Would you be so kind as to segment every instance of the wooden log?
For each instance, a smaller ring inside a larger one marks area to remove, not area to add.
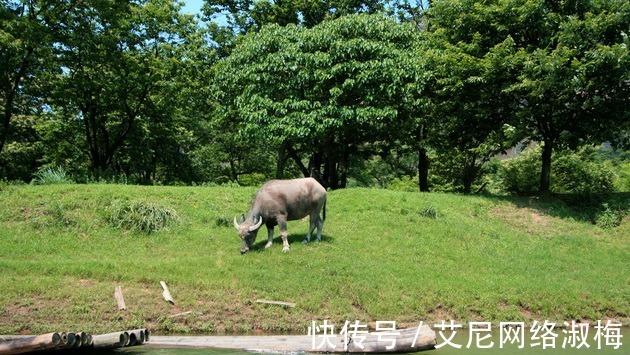
[[[126,310],[126,307],[123,295],[121,286],[117,286],[115,289],[114,296],[117,301],[117,303],[119,310]]]
[[[50,333],[42,335],[33,336],[11,341],[0,342],[0,354],[6,355],[15,354],[19,354],[37,351],[44,351],[58,348],[62,343],[62,338],[60,333]]]
[[[111,349],[124,347],[125,345],[129,343],[129,334],[126,332],[116,332],[105,334],[92,336],[93,348],[98,349]]]
[[[164,281],[160,281],[160,283],[163,289],[163,293],[162,294],[164,299],[168,302],[174,305],[175,303],[169,291],[165,282]]]
[[[279,305],[289,307],[295,307],[296,305],[295,303],[278,301],[266,300],[258,299],[254,302],[260,303],[271,304],[275,305]]]
[[[337,333],[335,337],[330,338],[330,346],[325,340],[318,336],[299,335],[277,336],[213,336],[197,337],[191,336],[187,337],[159,336],[152,337],[150,345],[187,346],[205,348],[227,349],[242,350],[266,353],[286,352],[293,353],[349,353],[400,352],[415,352],[432,349],[436,346],[435,332],[425,325],[420,328],[399,329],[399,334],[395,336],[380,332],[371,332],[365,335],[365,339],[353,339],[345,346],[344,337]],[[390,339],[395,339],[395,343],[391,343]]]

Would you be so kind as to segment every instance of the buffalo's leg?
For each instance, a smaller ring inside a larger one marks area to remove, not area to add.
[[[320,242],[323,228],[323,219],[318,216],[317,221],[317,233],[316,237],[318,242]]]
[[[310,242],[311,236],[316,227],[317,229],[317,236],[316,234],[317,241],[321,241],[321,236],[323,225],[323,221],[319,216],[318,214],[314,214],[316,215],[311,215],[310,222],[310,227],[305,239],[303,241],[304,245]]]
[[[316,226],[316,223],[313,222],[313,216],[311,215],[310,221],[310,225],[309,230],[305,238],[302,242],[304,244],[306,244],[310,242],[311,237],[312,233]]]
[[[283,243],[283,252],[287,252],[291,249],[290,248],[287,237],[287,224],[286,219],[279,219],[278,222],[280,233]]]
[[[265,249],[266,249],[272,246],[273,241],[274,227],[272,226],[267,226],[268,234],[268,241],[266,245],[265,244]]]

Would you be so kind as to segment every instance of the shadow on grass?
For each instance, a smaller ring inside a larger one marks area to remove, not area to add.
[[[256,241],[250,250],[251,251],[259,251],[264,250],[267,242],[267,236],[265,232],[264,235],[265,236],[259,235]],[[305,239],[306,235],[305,233],[291,233],[293,234],[288,234],[287,239],[290,245],[299,244]],[[274,234],[273,244],[272,248],[278,246],[282,248],[283,243],[278,231],[276,230]],[[330,243],[335,239],[325,234],[322,234],[321,243]],[[309,244],[313,243],[317,243],[316,234],[317,233],[313,233]]]
[[[542,214],[551,216],[596,224],[599,216],[607,211],[617,214],[620,219],[630,214],[630,192],[619,192],[621,193],[598,194],[553,194],[549,196],[510,196],[486,195],[486,197],[492,200],[503,201],[509,202],[519,208],[530,208],[535,210]]]

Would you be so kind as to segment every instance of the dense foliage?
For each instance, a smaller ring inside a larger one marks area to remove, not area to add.
[[[504,191],[516,193],[597,192],[628,189],[628,157],[630,89],[630,3],[622,0],[548,0],[325,1],[207,1],[198,17],[181,13],[181,2],[172,0],[101,0],[95,1],[1,0],[0,9],[0,179],[29,181],[51,171],[78,182],[109,181],[150,184],[256,184],[273,177],[313,176],[331,188],[374,186],[471,192],[483,190],[492,175]],[[498,169],[488,161],[517,145],[532,142],[540,147],[520,160]],[[596,154],[608,163],[585,158],[584,151],[604,143],[613,147]],[[517,173],[526,162],[526,179]]]

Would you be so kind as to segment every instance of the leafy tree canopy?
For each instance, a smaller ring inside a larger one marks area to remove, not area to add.
[[[620,140],[619,131],[627,131],[629,119],[627,110],[630,86],[628,49],[626,41],[630,16],[630,4],[624,0],[572,1],[517,0],[493,0],[481,2],[469,0],[444,0],[435,2],[429,13],[429,23],[436,48],[443,48],[442,57],[436,61],[438,68],[448,62],[451,55],[458,56],[460,65],[440,77],[442,88],[464,94],[459,102],[441,99],[438,106],[453,104],[455,114],[466,115],[467,107],[482,108],[477,112],[482,116],[492,117],[493,113],[502,115],[505,122],[517,128],[522,136],[543,143],[540,192],[548,193],[552,149],[556,146],[567,145],[574,147],[586,143]],[[479,91],[472,91],[476,83],[482,84]],[[465,119],[456,119],[457,124],[465,123]],[[475,122],[489,122],[478,117]]]
[[[412,49],[419,34],[411,26],[397,23],[393,20],[380,15],[352,15],[325,22],[310,29],[290,25],[285,27],[270,25],[247,37],[234,51],[231,56],[217,66],[217,80],[224,94],[218,101],[233,99],[232,104],[243,124],[242,129],[244,135],[263,137],[278,144],[285,142],[307,146],[314,150],[322,149],[323,142],[344,141],[346,146],[376,139],[399,119],[398,108],[412,99],[411,85],[418,82],[418,63]]]

